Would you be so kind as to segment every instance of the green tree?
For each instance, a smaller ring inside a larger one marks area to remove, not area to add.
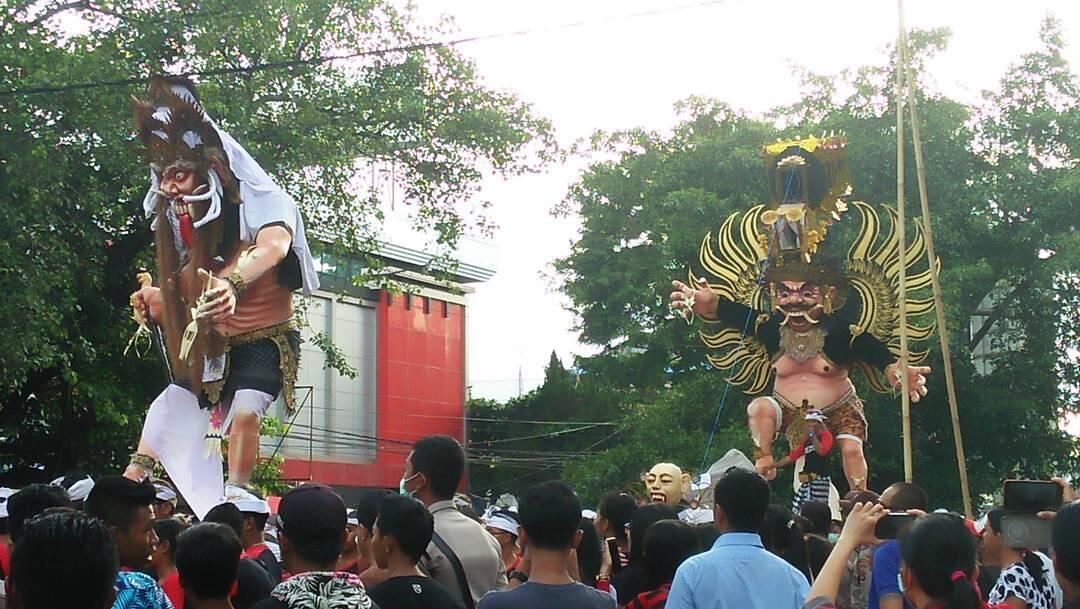
[[[553,352],[545,372],[545,382],[536,390],[502,404],[489,400],[471,400],[468,405],[469,418],[467,454],[470,464],[470,487],[474,493],[495,497],[507,492],[518,494],[536,482],[563,477],[564,465],[613,445],[618,429],[612,421],[620,411],[620,397],[615,391],[564,367]]]
[[[629,131],[594,136],[585,152],[595,160],[570,190],[560,209],[581,214],[583,229],[570,254],[555,264],[578,317],[581,341],[601,347],[601,353],[578,363],[616,386],[633,387],[622,429],[635,429],[605,453],[577,461],[568,472],[578,481],[613,486],[629,483],[656,458],[692,458],[687,441],[709,433],[724,386],[700,377],[724,378],[722,373],[708,369],[694,328],[671,316],[665,305],[671,279],[685,279],[704,235],[726,216],[766,199],[759,147],[775,137],[834,130],[846,132],[856,200],[889,204],[895,200],[894,54],[885,62],[836,77],[804,73],[802,100],[758,120],[713,100],[692,99],[678,106],[680,120],[670,134]],[[941,95],[920,78],[918,95],[933,226],[943,269],[941,274],[972,492],[989,493],[1010,473],[1039,476],[1075,470],[1078,443],[1059,428],[1064,415],[1078,412],[1076,358],[1065,350],[1076,343],[1078,267],[1076,216],[1080,171],[1077,167],[1078,82],[1061,55],[1062,41],[1058,25],[1050,18],[1043,27],[1042,48],[1023,56],[981,104],[970,107]],[[959,489],[940,354],[933,340],[931,395],[912,410],[916,478],[938,503],[959,507]],[[871,488],[902,479],[899,401],[860,386],[870,424]],[[990,321],[1015,339],[997,359],[992,375],[979,376],[970,358],[977,340],[968,326],[981,301],[999,284],[1013,289]],[[746,397],[732,389],[726,401],[713,450],[739,445],[736,434],[744,434]],[[947,31],[913,33],[915,68],[947,44]],[[908,218],[918,216],[914,161],[907,164]],[[646,435],[635,430],[665,418],[681,433]],[[683,398],[687,387],[707,388],[713,409]],[[682,419],[680,407],[693,415]]]
[[[115,468],[133,444],[148,400],[164,385],[158,364],[121,353],[132,330],[126,303],[139,266],[152,267],[149,230],[139,205],[148,183],[146,166],[133,154],[129,100],[142,83],[117,84],[163,72],[207,73],[197,79],[205,106],[302,205],[308,227],[337,253],[363,257],[378,230],[379,207],[358,176],[361,161],[391,162],[420,228],[434,229],[441,244],[452,245],[467,227],[487,224],[482,212],[465,206],[485,167],[508,173],[527,171],[541,164],[553,148],[549,125],[514,96],[484,87],[470,62],[452,48],[428,43],[446,35],[449,26],[421,27],[410,10],[379,0],[171,0],[149,3],[0,0],[0,203],[5,211],[0,223],[0,312],[10,328],[0,338],[0,453],[8,467],[62,469],[79,463],[92,469]],[[327,55],[353,58],[322,62]],[[377,269],[378,259],[368,256],[367,265]],[[99,83],[88,87],[64,88],[79,83]]]

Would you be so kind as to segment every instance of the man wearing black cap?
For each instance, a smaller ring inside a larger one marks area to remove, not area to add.
[[[295,576],[275,586],[270,598],[255,605],[252,609],[314,609],[324,607],[338,607],[352,609],[371,609],[375,607],[357,576],[349,573],[334,571],[346,536],[346,508],[340,496],[326,485],[311,483],[295,488],[282,498],[278,512],[281,522],[279,541],[285,569]]]

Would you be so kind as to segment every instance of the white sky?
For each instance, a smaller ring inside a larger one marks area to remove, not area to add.
[[[636,127],[663,129],[675,123],[673,103],[691,95],[712,96],[757,114],[797,99],[798,84],[790,69],[794,63],[824,74],[882,61],[886,46],[896,37],[896,3],[888,0],[774,1],[729,0],[723,3],[545,33],[470,43],[458,48],[477,63],[479,73],[491,87],[513,91],[553,121],[559,140],[566,145],[597,130]],[[570,365],[573,355],[589,352],[577,342],[567,300],[554,290],[550,261],[567,253],[578,223],[549,215],[583,165],[579,159],[536,176],[486,180],[482,197],[493,202],[493,215],[499,226],[493,241],[498,250],[497,275],[471,295],[468,341],[469,377],[474,396],[502,399],[518,394],[520,374],[525,392],[538,385],[552,348]],[[1040,20],[1052,12],[1064,25],[1068,57],[1075,70],[1080,64],[1080,3],[1073,0],[906,0],[908,28],[949,27],[953,34],[948,50],[930,65],[931,76],[944,93],[965,101],[978,101],[982,90],[993,87],[1009,65],[1037,45]],[[692,4],[693,0],[415,0],[422,17],[433,20],[442,14],[453,15],[463,35],[547,28],[567,23]]]

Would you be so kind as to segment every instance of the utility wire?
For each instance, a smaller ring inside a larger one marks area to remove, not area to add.
[[[173,75],[180,77],[205,77],[235,74],[248,74],[265,71],[310,67],[343,60],[380,56],[395,53],[405,53],[458,46],[464,44],[481,41],[541,34],[624,20],[664,14],[725,3],[728,0],[706,0],[701,2],[593,19],[580,20],[543,28],[533,28],[469,36],[443,41],[424,42],[385,48],[309,58],[260,63],[251,65],[188,71]],[[5,97],[47,94],[111,87],[122,87],[145,83],[150,79],[149,75],[126,78],[54,85],[41,84],[0,91],[0,98]]]

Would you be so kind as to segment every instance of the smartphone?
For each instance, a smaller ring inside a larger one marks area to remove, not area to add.
[[[1007,513],[1002,516],[1001,523],[1002,544],[1008,548],[1046,550],[1051,545],[1052,521],[1038,518],[1034,513]]]
[[[1054,482],[1037,480],[1005,480],[1003,489],[1004,503],[1003,508],[1009,512],[1034,513],[1042,511],[1057,511],[1063,503],[1063,488]]]
[[[619,548],[617,540],[614,538],[608,538],[606,542],[607,544],[606,551],[608,552],[611,562],[612,574],[619,573],[622,567],[621,565]]]
[[[887,540],[896,539],[900,531],[907,525],[914,521],[915,517],[905,512],[890,512],[879,520],[875,527],[875,535],[878,539]]]

